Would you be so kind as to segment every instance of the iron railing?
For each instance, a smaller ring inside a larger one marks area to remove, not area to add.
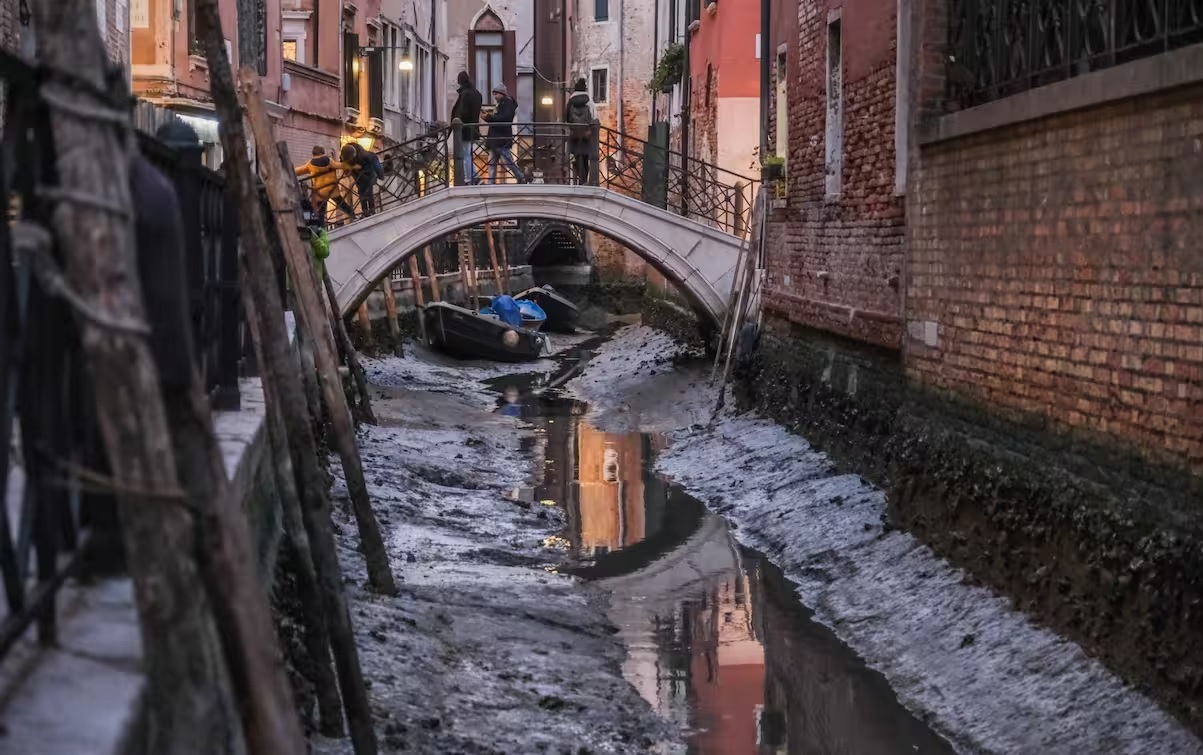
[[[6,452],[0,483],[5,505],[0,521],[0,575],[5,599],[0,611],[0,658],[36,623],[40,642],[51,643],[56,640],[56,596],[69,578],[120,567],[120,535],[113,496],[94,484],[109,477],[95,414],[94,394],[72,310],[35,270],[34,260],[48,255],[60,268],[64,262],[57,247],[40,251],[14,243],[16,230],[27,231],[26,223],[51,229],[50,207],[43,201],[57,181],[53,140],[46,107],[39,89],[44,76],[10,54],[0,51],[0,82],[4,96],[3,130],[0,136],[0,194],[9,202],[9,222],[0,223],[0,440]],[[236,273],[238,227],[221,177],[199,164],[143,135],[139,137],[143,153],[173,180],[178,193],[184,229],[190,293],[198,354],[218,407],[236,406],[241,324]]]
[[[115,509],[111,497],[87,494],[78,470],[104,468],[90,397],[92,392],[73,316],[60,299],[50,294],[14,242],[14,222],[30,222],[50,227],[50,208],[41,200],[42,188],[55,183],[54,156],[47,113],[38,89],[42,76],[13,56],[0,51],[0,80],[3,84],[5,106],[3,135],[0,139],[0,191],[9,203],[9,222],[0,224],[0,439],[6,451],[0,480],[5,506],[0,519],[0,572],[5,594],[4,613],[0,623],[0,656],[4,655],[36,621],[40,641],[52,643],[56,635],[56,593],[69,577],[81,573],[86,556],[98,557],[101,545],[115,544]],[[57,250],[41,250],[60,264]]]
[[[514,183],[589,184],[605,187],[723,231],[743,236],[749,227],[752,201],[757,181],[638,138],[595,124],[584,134],[563,123],[509,123],[512,136],[498,138],[487,123],[477,126],[482,138],[464,141],[459,123],[379,152],[386,176],[376,184],[356,182],[357,169],[334,169],[320,176],[302,176],[302,195],[317,211],[318,221],[336,227],[408,202],[452,185],[479,183]]]
[[[176,188],[183,221],[190,303],[197,361],[214,407],[219,410],[238,410],[240,402],[238,383],[242,359],[245,330],[238,283],[238,207],[232,196],[226,196],[224,177],[202,165],[202,149],[172,149],[148,134],[138,133],[141,153],[170,179]]]
[[[949,0],[948,31],[947,98],[950,110],[971,107],[1054,82],[1203,41],[1203,0]]]

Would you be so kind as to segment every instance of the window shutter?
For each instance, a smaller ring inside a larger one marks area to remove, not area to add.
[[[510,96],[517,100],[518,96],[516,68],[516,31],[505,31],[504,36],[502,65],[503,63],[503,80],[509,92]]]
[[[383,96],[384,92],[383,80],[384,76],[384,50],[376,49],[367,58],[368,72],[368,111],[369,117],[384,119],[384,112]]]
[[[468,63],[467,70],[470,81],[475,82],[477,77],[476,66],[476,33],[472,32],[468,34],[468,52],[467,57]]]
[[[344,32],[343,53],[343,72],[344,106],[359,109],[359,78],[356,72],[356,62],[359,56],[359,46],[357,33],[352,32]]]

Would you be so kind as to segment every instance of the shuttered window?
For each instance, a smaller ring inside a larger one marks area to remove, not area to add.
[[[360,61],[358,34],[352,32],[345,32],[343,47],[343,74],[344,106],[358,109],[359,105]]]

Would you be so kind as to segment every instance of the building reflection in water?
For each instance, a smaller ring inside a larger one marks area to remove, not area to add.
[[[589,566],[589,576],[610,593],[609,615],[629,649],[623,673],[660,715],[690,731],[689,752],[698,755],[781,755],[953,753],[949,746],[902,707],[883,677],[871,671],[798,603],[793,586],[776,568],[735,542],[723,518],[707,513],[701,503],[652,473],[654,455],[667,445],[660,436],[603,433],[584,420],[585,406],[567,399],[548,398],[522,406],[522,416],[536,426],[533,452],[545,459],[530,497],[562,505],[568,517],[564,536]]]

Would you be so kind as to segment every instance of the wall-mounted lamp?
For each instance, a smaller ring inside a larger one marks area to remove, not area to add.
[[[398,65],[400,71],[404,72],[408,72],[412,71],[414,67],[413,62],[407,49],[402,55]]]
[[[541,104],[545,106],[550,106],[554,104],[554,99],[549,95],[544,95],[541,99]]]

